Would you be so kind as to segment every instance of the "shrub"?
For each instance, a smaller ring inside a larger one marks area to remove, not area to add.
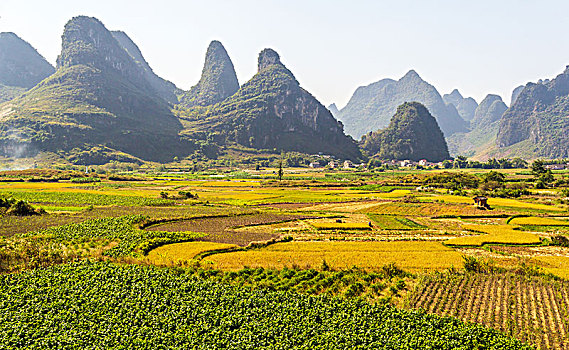
[[[30,204],[25,201],[21,200],[19,200],[12,204],[9,209],[8,208],[7,214],[11,215],[20,216],[25,216],[36,215],[42,212],[41,211],[37,212],[34,209]]]
[[[483,264],[480,260],[475,257],[469,256],[463,256],[463,265],[464,269],[468,272],[473,272],[480,273],[484,272]]]
[[[551,245],[566,247],[569,247],[569,238],[566,238],[568,237],[557,235],[559,236],[553,236],[551,239]]]
[[[381,269],[386,278],[399,277],[401,277],[406,276],[406,272],[400,268],[393,262],[390,263],[385,265],[381,267]]]

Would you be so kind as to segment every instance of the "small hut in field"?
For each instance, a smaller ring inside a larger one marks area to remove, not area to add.
[[[477,196],[473,198],[473,199],[476,206],[482,208],[489,208],[488,204],[487,202],[488,198],[484,196]]]

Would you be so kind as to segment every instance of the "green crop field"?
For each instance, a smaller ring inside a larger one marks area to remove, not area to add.
[[[126,348],[130,349],[157,348],[182,349],[234,348],[247,349],[330,349],[408,348],[412,347],[445,349],[468,348],[494,348],[525,349],[521,343],[484,327],[414,311],[409,311],[352,300],[298,295],[285,292],[262,290],[252,291],[197,279],[179,272],[132,266],[118,266],[107,264],[82,263],[61,266],[0,277],[0,319],[3,325],[0,332],[3,348]]]

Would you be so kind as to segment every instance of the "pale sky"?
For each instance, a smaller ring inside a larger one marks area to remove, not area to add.
[[[398,79],[411,69],[415,69],[423,79],[434,85],[442,95],[457,87],[464,96],[473,96],[479,103],[487,93],[499,94],[508,104],[513,87],[543,78],[551,78],[563,71],[569,59],[569,1],[555,0],[475,0],[389,0],[207,0],[198,1],[164,0],[0,0],[0,31],[13,31],[33,46],[53,64],[60,50],[63,27],[72,16],[81,15],[97,17],[111,30],[123,30],[137,43],[146,59],[157,74],[187,90],[199,80],[206,49],[211,40],[220,40],[226,48],[235,66],[240,83],[244,83],[255,73],[257,56],[262,49],[268,47],[275,49],[303,86],[326,105],[335,102],[340,108],[344,106],[356,88],[384,78]]]

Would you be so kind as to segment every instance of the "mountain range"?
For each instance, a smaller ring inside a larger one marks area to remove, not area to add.
[[[22,91],[0,107],[0,153],[6,155],[32,156],[40,152],[51,152],[78,164],[99,164],[114,160],[138,162],[145,161],[165,162],[213,147],[221,148],[233,144],[275,152],[286,151],[300,151],[306,153],[321,153],[354,160],[362,159],[362,155],[355,141],[344,134],[343,127],[322,104],[300,86],[293,74],[281,63],[279,55],[268,48],[259,55],[258,72],[252,79],[240,87],[231,61],[223,45],[215,40],[208,47],[201,80],[186,93],[155,74],[134,42],[123,31],[109,31],[98,19],[79,15],[65,25],[62,37],[62,46],[55,71],[47,72],[34,83],[21,80]],[[19,67],[22,76],[30,76],[36,71],[32,68]],[[32,56],[35,51],[29,44],[27,55]]]
[[[13,33],[0,33],[0,102],[8,101],[28,90],[50,75],[55,71],[54,67],[41,56],[31,45]]]
[[[560,158],[569,158],[569,65],[563,72],[550,80],[541,80],[537,83],[528,83],[518,95],[511,107],[506,111],[501,119],[496,139],[496,148],[494,152],[501,155],[508,156]]]
[[[399,80],[383,79],[356,90],[345,107],[340,109],[333,103],[327,108],[302,87],[294,75],[282,62],[278,53],[267,48],[258,55],[258,71],[252,78],[240,85],[230,55],[219,41],[212,41],[207,49],[200,79],[190,90],[184,91],[154,72],[133,40],[123,31],[110,31],[96,18],[81,16],[70,19],[63,30],[61,52],[54,68],[32,46],[13,33],[0,33],[0,156],[32,156],[44,152],[52,153],[78,164],[100,164],[113,160],[135,162],[150,161],[165,162],[191,156],[199,151],[211,157],[231,147],[274,153],[285,151],[331,155],[343,159],[362,160],[367,156],[446,159],[448,155],[465,155],[478,158],[521,156],[527,158],[569,156],[569,121],[569,68],[553,79],[545,79],[513,89],[510,108],[497,95],[489,94],[478,104],[472,97],[465,97],[456,89],[443,96],[412,69]],[[428,148],[427,139],[432,139],[434,152],[421,154],[418,149]],[[347,134],[362,139],[359,144]]]
[[[357,88],[346,106],[339,111],[338,118],[344,123],[347,133],[357,138],[367,133],[387,126],[398,107],[405,102],[419,102],[427,107],[430,112],[435,118],[446,137],[458,132],[468,131],[468,122],[463,119],[453,105],[447,105],[434,86],[424,81],[413,69],[399,80],[384,79],[369,85]]]

